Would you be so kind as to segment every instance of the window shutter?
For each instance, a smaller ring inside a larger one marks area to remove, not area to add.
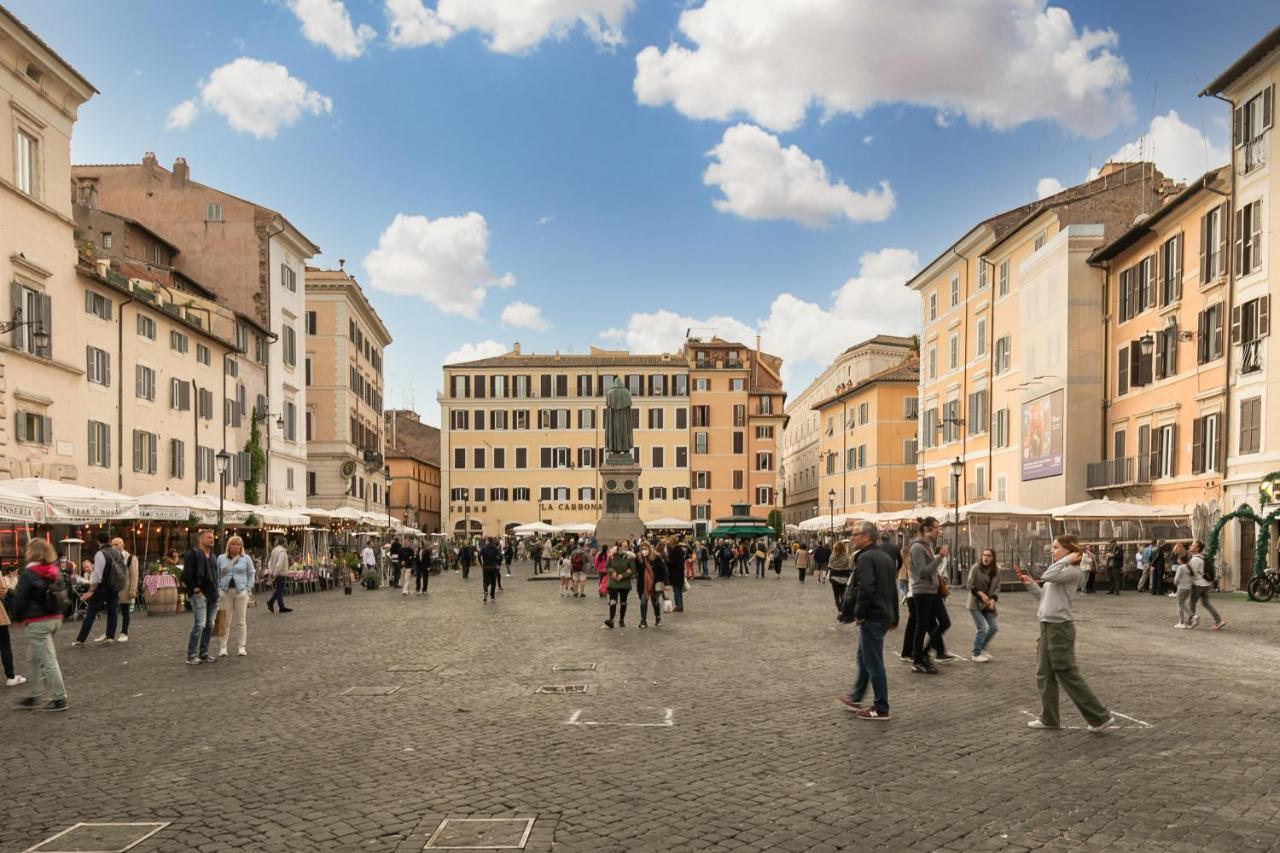
[[[1176,325],[1166,332],[1168,351],[1166,358],[1167,363],[1166,365],[1167,375],[1175,375],[1177,372],[1178,351],[1179,347],[1178,336],[1179,329]]]
[[[1209,281],[1208,259],[1209,257],[1209,230],[1210,214],[1207,213],[1200,218],[1199,265],[1199,274],[1201,286],[1205,284]]]
[[[1138,348],[1140,354],[1141,376],[1141,383],[1143,386],[1150,385],[1153,380],[1153,356],[1150,354],[1142,354],[1140,345]]]
[[[1191,468],[1191,473],[1200,475],[1205,469],[1204,447],[1206,418],[1196,418],[1193,422],[1193,432]]]
[[[1242,311],[1241,306],[1237,305],[1232,307],[1231,316],[1231,341],[1232,345],[1241,343],[1241,333]]]
[[[1158,429],[1153,436],[1149,427],[1143,426],[1140,431],[1140,440],[1144,433],[1146,438],[1145,449],[1146,457],[1148,461],[1148,476],[1153,479],[1159,476],[1160,470],[1159,465],[1160,443]]]
[[[1244,260],[1243,255],[1245,230],[1244,225],[1244,210],[1243,208],[1235,212],[1234,229],[1234,267],[1240,275],[1245,272]]]
[[[1180,299],[1182,294],[1182,286],[1184,255],[1184,248],[1185,236],[1184,232],[1179,232],[1175,239],[1176,239],[1173,250],[1173,288],[1174,299]]]
[[[93,347],[86,345],[86,373],[88,378],[92,379],[93,375]]]
[[[1229,245],[1228,240],[1228,225],[1230,221],[1230,210],[1228,201],[1219,206],[1219,230],[1218,238],[1219,244],[1219,267],[1216,271],[1217,275],[1224,275],[1227,261]]]
[[[1244,109],[1241,105],[1240,107],[1235,108],[1233,118],[1233,143],[1236,147],[1243,145],[1243,115]]]
[[[1130,356],[1130,385],[1133,387],[1141,387],[1144,383],[1142,377],[1142,362],[1141,345],[1137,340],[1130,344],[1129,350]]]
[[[1274,85],[1265,87],[1263,92],[1262,103],[1263,116],[1262,125],[1263,130],[1269,129],[1272,125],[1273,117],[1273,103]]]
[[[97,459],[97,445],[96,436],[94,428],[94,424],[91,420],[88,424],[87,444],[89,465]]]
[[[1258,298],[1257,321],[1257,329],[1254,337],[1260,339],[1269,335],[1269,295],[1265,295]]]
[[[1148,307],[1157,303],[1164,305],[1163,298],[1160,271],[1164,262],[1163,255],[1163,245],[1149,258],[1148,271],[1148,279],[1154,292],[1149,298]]]
[[[1154,345],[1154,375],[1159,378],[1165,377],[1167,368],[1166,335],[1165,331],[1159,331],[1154,334],[1155,347]]]
[[[1197,317],[1197,364],[1202,364],[1206,363],[1210,360],[1209,355],[1210,349],[1208,315],[1208,311],[1200,311]]]
[[[47,444],[52,443],[52,419],[48,416],[40,416],[41,432],[41,442]]]
[[[22,308],[22,287],[16,282],[11,282],[11,296],[12,308],[11,317],[17,316]],[[15,348],[19,347],[23,337],[23,326],[15,326],[12,330],[12,344]]]
[[[1117,360],[1118,370],[1117,396],[1122,396],[1128,392],[1129,382],[1129,352],[1127,346],[1120,350],[1120,355]]]
[[[1170,452],[1168,473],[1170,477],[1177,476],[1178,442],[1178,425],[1175,423],[1167,428],[1170,433]]]

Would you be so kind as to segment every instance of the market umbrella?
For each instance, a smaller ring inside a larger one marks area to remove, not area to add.
[[[1170,511],[1159,507],[1100,499],[1095,499],[1058,507],[1044,511],[1056,518],[1085,519],[1138,519],[1157,518],[1180,514],[1177,510]]]
[[[666,517],[644,522],[646,529],[669,530],[690,530],[694,527],[691,522],[672,517]]]
[[[0,521],[8,523],[43,523],[45,516],[45,505],[41,500],[21,493],[0,487]]]
[[[517,536],[522,536],[533,535],[543,533],[551,533],[560,532],[561,528],[538,521],[517,526],[511,531]]]
[[[5,481],[5,488],[40,501],[44,504],[45,524],[93,524],[111,521],[137,518],[139,514],[137,500],[130,496],[95,488],[41,478],[21,478]]]

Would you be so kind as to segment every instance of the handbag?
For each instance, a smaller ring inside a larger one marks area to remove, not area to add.
[[[229,626],[229,622],[226,609],[219,607],[216,613],[212,630],[211,635],[218,638],[222,638],[228,636]]]
[[[950,593],[950,587],[944,575],[939,575],[938,580],[938,593],[941,598],[946,599]]]
[[[674,605],[672,600],[668,598],[664,598],[662,605],[662,612],[669,613],[674,611]]]
[[[663,593],[665,589],[665,585],[662,581],[658,581],[653,584],[653,590],[655,594]]]

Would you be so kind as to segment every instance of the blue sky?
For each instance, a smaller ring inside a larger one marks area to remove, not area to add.
[[[806,0],[328,0],[246,0],[212,3],[135,0],[105,7],[80,0],[5,0],[9,8],[102,91],[82,110],[72,148],[75,162],[136,162],[150,149],[165,163],[185,155],[194,178],[279,209],[324,249],[324,266],[345,257],[396,339],[387,356],[389,406],[409,402],[435,423],[441,363],[448,353],[489,353],[518,339],[526,350],[583,352],[591,345],[674,348],[688,328],[742,337],[763,333],[765,347],[786,357],[788,388],[796,394],[835,352],[878,331],[910,332],[919,313],[900,283],[981,217],[1033,199],[1042,178],[1069,185],[1132,142],[1181,178],[1226,161],[1226,107],[1195,93],[1277,22],[1273,3],[1235,0],[1228,16],[1209,2],[1126,3],[983,0],[949,3]]]

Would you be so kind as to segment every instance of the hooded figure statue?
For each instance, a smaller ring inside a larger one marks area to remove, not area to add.
[[[631,419],[632,397],[620,379],[615,378],[613,386],[607,391],[606,398],[607,419],[606,426],[606,450],[611,454],[625,455],[630,456],[634,445]]]

